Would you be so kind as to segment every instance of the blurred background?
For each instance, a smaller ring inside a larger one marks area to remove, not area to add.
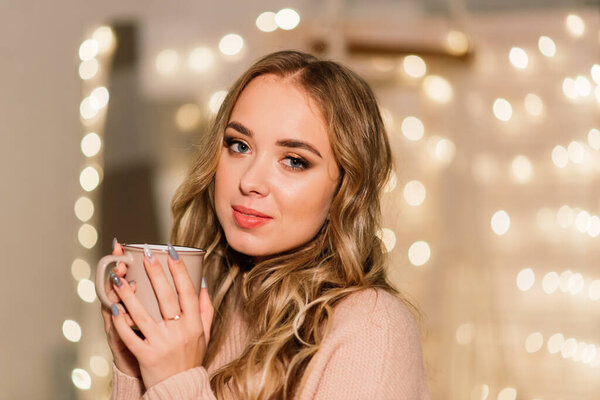
[[[206,1],[108,0],[104,2],[5,0],[0,1],[0,151],[1,161],[0,243],[3,256],[1,292],[0,399],[108,399],[111,361],[92,283],[96,260],[109,251],[114,235],[122,242],[167,242],[170,224],[169,201],[191,161],[198,140],[234,79],[260,56],[279,49],[300,49],[342,62],[362,75],[375,88],[397,163],[383,199],[384,225],[380,235],[390,253],[390,274],[394,283],[422,309],[422,336],[428,381],[434,399],[563,400],[600,398],[600,270],[598,242],[600,233],[600,18],[596,0],[332,0]]]

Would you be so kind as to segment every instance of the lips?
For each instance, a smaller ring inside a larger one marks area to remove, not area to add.
[[[233,217],[239,227],[246,229],[256,228],[270,222],[273,218],[261,213],[256,210],[240,206],[233,206],[232,209]]]

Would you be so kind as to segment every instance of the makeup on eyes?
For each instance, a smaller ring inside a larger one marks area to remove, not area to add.
[[[303,157],[296,154],[290,155],[285,155],[285,159],[287,159],[300,165],[299,166],[295,166],[287,164],[283,164],[286,168],[295,171],[302,171],[307,169],[311,167],[312,163],[307,160]],[[232,146],[237,144],[241,146],[242,145],[249,149],[251,147],[243,141],[233,136],[225,135],[223,139],[224,146],[226,146],[231,154],[247,154],[244,152],[236,151],[232,150]]]

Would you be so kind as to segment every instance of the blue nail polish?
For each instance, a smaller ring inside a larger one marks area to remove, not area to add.
[[[144,254],[147,259],[151,262],[153,262],[153,258],[152,253],[148,245],[146,244],[144,244]]]
[[[122,282],[118,276],[113,272],[110,273],[110,278],[113,283],[119,288],[122,286]]]
[[[172,244],[168,243],[168,249],[170,258],[176,261],[180,259],[179,258],[178,254]]]
[[[115,236],[112,241],[112,250],[114,251],[115,246],[117,242],[117,238]]]
[[[117,306],[115,305],[117,304],[111,304],[111,311],[113,316],[118,316],[119,314],[119,310]]]
[[[132,286],[137,282],[135,280],[131,280],[127,282],[130,284],[128,285]]]

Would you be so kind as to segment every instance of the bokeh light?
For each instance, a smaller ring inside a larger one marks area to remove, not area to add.
[[[92,166],[87,166],[89,167],[84,168],[80,174],[80,185],[85,191],[89,192],[95,189],[98,185],[100,181],[100,175],[97,169]]]
[[[551,155],[552,160],[555,166],[559,168],[564,168],[568,165],[569,157],[567,149],[562,146],[558,145],[553,148]]]
[[[502,98],[499,98],[494,101],[493,108],[493,112],[496,118],[501,121],[505,122],[510,120],[512,116],[512,106],[507,100]]]
[[[511,164],[511,169],[514,180],[518,183],[523,184],[531,181],[533,169],[531,161],[524,155],[517,155],[513,160]]]
[[[448,81],[444,78],[440,76],[434,75],[428,75],[423,81],[423,88],[427,96],[433,100],[439,103],[447,103],[452,99],[453,95],[453,91],[452,87]]]
[[[448,52],[454,55],[462,55],[466,53],[469,49],[469,40],[466,34],[460,31],[453,30],[448,33],[446,37],[446,48]]]
[[[424,185],[420,181],[416,180],[411,180],[404,186],[403,193],[404,198],[407,203],[412,206],[417,206],[421,205],[424,201],[426,197],[426,189]]]
[[[93,282],[87,279],[83,279],[78,282],[77,288],[77,292],[80,298],[84,301],[88,303],[92,303],[95,301],[96,297],[95,287]]]
[[[76,216],[79,220],[83,222],[87,222],[93,216],[94,212],[94,205],[92,201],[87,197],[83,196],[78,198],[74,206],[74,211]]]
[[[83,224],[78,231],[78,239],[80,244],[84,247],[88,249],[94,247],[97,242],[98,236],[96,229],[92,225],[88,224]]]
[[[412,116],[408,116],[402,121],[401,128],[403,134],[408,140],[415,141],[419,141],[424,135],[424,125],[420,119],[416,117]]]
[[[585,24],[581,17],[575,14],[569,14],[566,19],[566,26],[567,30],[572,36],[576,37],[580,37],[584,34],[585,30]]]
[[[543,335],[539,332],[534,332],[529,335],[526,339],[525,344],[525,348],[528,353],[534,353],[538,351],[542,348],[543,344]]]
[[[63,322],[62,329],[63,334],[66,339],[72,342],[79,342],[82,335],[82,331],[80,325],[75,321],[67,319]]]
[[[516,400],[517,398],[517,390],[511,387],[507,387],[502,389],[499,393],[497,397],[497,400]]]
[[[526,268],[522,270],[517,274],[517,280],[516,278],[518,288],[522,291],[526,291],[530,290],[533,286],[535,282],[535,275],[534,271],[530,268]]]
[[[275,21],[277,25],[280,28],[284,30],[291,30],[297,27],[300,22],[300,16],[296,10],[289,8],[284,8],[277,12],[275,16]]]
[[[431,255],[431,251],[428,243],[424,241],[416,241],[409,247],[408,254],[409,261],[415,266],[421,266],[428,262]]]
[[[544,36],[540,36],[539,40],[538,41],[538,47],[540,51],[544,56],[549,57],[554,57],[556,54],[556,47],[555,43],[550,37]]]
[[[78,389],[86,390],[90,389],[92,381],[91,382],[91,377],[88,372],[80,368],[72,369],[71,378],[73,383]]]
[[[215,114],[217,113],[227,95],[227,91],[223,90],[221,90],[212,94],[208,102],[208,109],[210,113]]]
[[[179,66],[179,56],[176,50],[170,49],[165,49],[160,52],[156,57],[155,62],[155,66],[157,70],[160,74],[167,75],[174,74],[172,73],[176,72]]]
[[[525,69],[528,64],[528,57],[526,52],[522,48],[518,47],[512,47],[509,53],[509,59],[511,63],[515,68],[520,69]]]
[[[71,269],[71,273],[74,279],[78,281],[85,279],[89,279],[91,272],[91,268],[89,264],[84,260],[77,258],[72,262]]]
[[[214,64],[215,60],[215,56],[213,51],[209,48],[200,46],[201,47],[197,47],[191,51],[188,57],[188,67],[193,71],[197,72],[201,72],[209,70]]]
[[[98,154],[102,146],[102,142],[100,136],[94,132],[90,132],[83,137],[81,143],[81,150],[83,154],[87,157],[92,157]]]
[[[528,113],[533,116],[538,116],[542,115],[544,108],[543,102],[540,97],[532,93],[526,95],[524,103],[525,104],[525,108]]]
[[[383,228],[377,232],[377,236],[383,243],[387,252],[391,252],[394,248],[396,244],[396,236],[395,234],[392,230],[387,228]]]
[[[510,227],[510,218],[507,212],[503,210],[499,210],[492,216],[491,221],[491,227],[494,233],[500,236],[506,234]]]
[[[105,377],[109,375],[110,371],[110,366],[106,358],[96,355],[90,358],[90,368],[93,373],[97,376],[101,377]]]
[[[421,78],[426,74],[427,68],[425,61],[420,57],[416,55],[409,55],[404,57],[402,65],[404,70],[407,75],[413,78]]]
[[[79,56],[82,61],[90,60],[96,57],[98,53],[99,49],[99,45],[97,40],[93,39],[87,39],[80,45],[79,52]]]
[[[202,112],[200,108],[197,104],[193,103],[188,103],[180,106],[177,110],[175,116],[175,122],[178,129],[184,132],[189,132],[196,128],[199,124],[202,118]]]
[[[241,52],[244,46],[244,41],[242,37],[237,34],[232,33],[224,36],[222,38],[219,42],[219,49],[222,54],[230,56],[236,55]]]
[[[557,273],[553,271],[548,273],[544,276],[544,277],[542,281],[542,287],[543,291],[547,294],[550,294],[555,293],[559,286],[559,281],[560,281],[558,273]]]
[[[587,137],[588,143],[588,144],[592,149],[596,150],[600,150],[600,130],[596,129],[597,128],[592,128],[588,133]]]
[[[79,67],[79,75],[82,80],[87,80],[91,79],[95,77],[99,70],[99,65],[98,61],[94,58],[89,60],[82,61]]]
[[[258,29],[264,32],[272,32],[276,30],[278,26],[275,18],[276,14],[270,11],[268,11],[260,14],[256,19],[255,23]]]

